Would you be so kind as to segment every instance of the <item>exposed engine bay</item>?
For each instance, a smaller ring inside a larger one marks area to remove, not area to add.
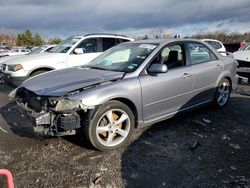
[[[30,119],[34,127],[34,131],[42,133],[46,135],[55,136],[71,135],[76,134],[76,129],[81,128],[81,116],[88,110],[80,101],[70,100],[65,97],[58,97],[40,96],[30,91],[24,87],[21,87],[16,90],[15,94],[15,98],[19,108],[20,112]]]

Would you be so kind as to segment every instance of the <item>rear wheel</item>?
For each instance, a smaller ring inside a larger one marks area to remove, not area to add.
[[[216,106],[217,107],[224,107],[228,102],[230,97],[231,89],[231,85],[228,79],[224,79],[222,80],[221,80],[217,87],[215,96],[214,103]]]
[[[130,108],[126,105],[118,101],[109,101],[101,106],[95,113],[89,124],[85,128],[85,133],[87,138],[92,145],[97,149],[103,151],[111,150],[119,147],[123,145],[128,142],[129,138],[130,138],[134,128],[135,120],[134,116]]]

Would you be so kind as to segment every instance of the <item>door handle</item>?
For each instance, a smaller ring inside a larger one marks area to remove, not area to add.
[[[188,73],[184,73],[182,76],[182,78],[185,78],[193,76],[192,75]]]
[[[217,69],[221,69],[223,67],[221,65],[217,64],[216,67]]]

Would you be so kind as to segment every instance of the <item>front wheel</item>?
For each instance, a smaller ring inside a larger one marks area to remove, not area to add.
[[[228,79],[224,79],[222,80],[221,80],[217,87],[215,96],[214,103],[216,106],[217,107],[224,107],[228,102],[230,97],[231,89],[231,85]]]
[[[129,107],[123,103],[116,101],[110,101],[105,103],[94,113],[93,117],[88,125],[85,125],[85,133],[87,138],[92,145],[97,149],[103,151],[112,150],[121,146],[127,143],[133,131],[135,123],[135,118],[133,113]]]

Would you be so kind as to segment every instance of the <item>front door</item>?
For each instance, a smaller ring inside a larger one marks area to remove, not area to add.
[[[190,73],[190,67],[186,66],[185,53],[184,49],[183,44],[173,44],[167,46],[163,48],[158,57],[155,58],[152,63],[165,63],[168,67],[168,72],[155,75],[148,75],[148,74],[140,76],[139,78],[141,85],[142,91],[143,115],[144,121],[150,120],[154,118],[158,118],[172,113],[174,114],[179,111],[187,107],[191,96],[192,90],[192,76]]]

